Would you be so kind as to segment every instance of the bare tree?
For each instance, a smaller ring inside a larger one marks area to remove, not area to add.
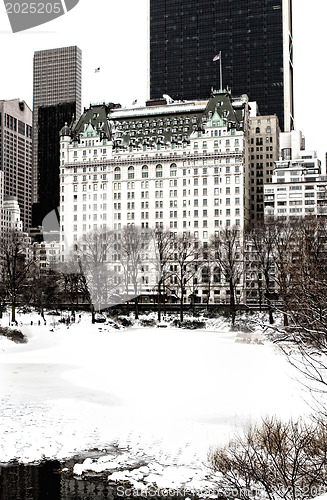
[[[73,254],[73,258],[76,270],[73,274],[77,288],[87,299],[90,305],[92,314],[92,321],[94,324],[96,314],[114,303],[120,302],[122,294],[121,276],[117,269],[117,260],[113,260],[113,256],[117,249],[117,233],[111,230],[105,229],[99,229],[86,234],[75,246]]]
[[[35,265],[27,284],[24,288],[22,297],[23,303],[32,305],[39,310],[40,314],[44,320],[44,307],[57,307],[60,300],[60,289],[61,275],[50,268],[40,274],[39,266]]]
[[[192,279],[196,274],[198,269],[197,268],[198,250],[196,247],[196,241],[189,236],[178,235],[171,243],[171,248],[172,252],[171,257],[172,261],[171,266],[171,277],[175,282],[179,293],[180,305],[180,321],[183,322],[184,318],[184,299],[186,295],[187,288]]]
[[[78,259],[77,255],[73,252],[70,252],[70,254],[65,256],[65,261],[57,264],[56,271],[58,278],[58,304],[65,307],[69,303],[69,307],[73,313],[78,306],[81,298],[83,303],[87,303],[91,306],[92,302],[90,296],[87,286],[86,280],[82,272],[81,264]],[[77,252],[77,245],[75,249]]]
[[[243,274],[243,260],[241,244],[241,236],[240,231],[237,227],[227,228],[221,230],[218,236],[213,236],[210,243],[212,252],[214,256],[215,261],[220,269],[221,268],[229,287],[230,307],[233,326],[235,324],[236,312],[236,288]]]
[[[314,497],[317,488],[327,486],[327,437],[326,428],[322,423],[308,424],[301,420],[284,423],[276,418],[264,419],[261,425],[255,425],[249,428],[245,435],[236,437],[225,446],[213,450],[209,455],[209,460],[214,470],[222,473],[221,488],[236,489],[241,498],[251,492],[265,493],[269,499],[274,500],[278,498],[286,500],[296,500]]]
[[[6,296],[7,294],[5,284],[1,279],[0,284],[0,319],[1,319],[6,306]]]
[[[2,264],[2,278],[7,294],[11,301],[11,318],[12,322],[16,322],[16,306],[18,297],[23,291],[28,282],[33,265],[34,265],[33,260],[30,259],[28,253],[28,240],[25,234],[16,230],[9,230],[2,234],[2,240],[0,244],[0,257]]]
[[[275,260],[275,268],[274,279],[277,287],[279,298],[282,304],[283,315],[284,319],[284,325],[287,326],[289,321],[289,313],[291,309],[290,298],[291,300],[291,293],[294,283],[295,256],[297,249],[297,244],[296,225],[291,223],[275,222],[275,229],[274,250]]]
[[[291,308],[293,316],[304,325],[309,320],[311,327],[316,325],[316,321],[319,320],[319,328],[322,326],[321,323],[326,305],[327,265],[326,259],[327,255],[326,238],[326,220],[309,217],[303,219],[297,224],[295,234],[295,249],[293,253],[293,273],[291,300]],[[302,302],[301,306],[298,301]]]
[[[171,243],[172,239],[169,231],[161,228],[159,228],[154,231],[153,235],[155,239],[155,243],[157,250],[155,257],[155,264],[157,275],[158,304],[158,321],[161,322],[161,316],[162,304],[165,308],[165,300],[164,291],[168,282],[170,274],[170,264],[172,252]]]
[[[149,273],[148,267],[153,265],[153,257],[155,253],[153,246],[155,240],[150,229],[144,229],[133,225],[123,227],[121,234],[121,255],[120,259],[124,272],[125,285],[127,300],[131,291],[134,299],[135,309],[135,319],[139,318],[139,296],[143,288],[147,288]]]
[[[274,221],[267,222],[269,223],[252,226],[245,234],[246,242],[249,246],[249,256],[251,256],[250,261],[246,261],[246,272],[252,273],[254,270],[256,275],[259,295],[260,307],[262,303],[263,297],[266,299],[268,310],[270,324],[273,324],[273,309],[271,301],[272,297],[275,295],[272,289],[274,283],[275,255],[274,248],[276,235]]]
[[[311,392],[316,391],[316,397],[322,402],[319,408],[326,416],[327,410],[324,398],[318,398],[318,393],[326,394],[327,390],[327,273],[326,221],[308,218],[299,222],[292,232],[292,255],[288,270],[290,276],[287,289],[288,295],[283,305],[283,313],[288,316],[286,321],[283,327],[273,329],[273,338],[287,356],[288,360],[305,376]]]
[[[215,277],[215,271],[216,265],[214,252],[212,251],[212,247],[205,242],[204,241],[202,247],[200,248],[201,256],[200,272],[202,289],[202,296],[205,297],[206,305],[207,310],[208,310],[212,288]]]

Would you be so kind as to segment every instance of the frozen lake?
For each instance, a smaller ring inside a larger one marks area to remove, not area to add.
[[[125,451],[122,460],[129,464],[143,459],[148,463],[159,464],[162,469],[191,470],[198,479],[206,470],[207,453],[211,447],[223,442],[246,425],[267,415],[276,415],[286,418],[310,413],[303,388],[296,378],[297,374],[273,345],[267,342],[262,345],[235,342],[237,332],[220,331],[141,328],[114,330],[106,326],[91,325],[88,319],[67,329],[63,324],[52,332],[50,326],[26,326],[22,329],[29,339],[29,343],[18,345],[0,337],[0,371],[1,427],[0,462],[16,459],[25,463],[37,461],[43,458],[60,460],[94,448],[102,450],[113,446]]]

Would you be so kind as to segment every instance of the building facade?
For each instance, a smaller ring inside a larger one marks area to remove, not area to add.
[[[83,242],[90,232],[101,229],[113,229],[118,231],[127,226],[138,226],[143,229],[152,228],[168,229],[173,239],[179,235],[192,238],[207,247],[213,235],[217,235],[226,227],[237,228],[240,234],[249,221],[249,162],[248,153],[249,137],[248,100],[246,95],[234,100],[227,91],[213,92],[209,100],[155,105],[150,101],[146,107],[130,109],[110,109],[106,106],[94,106],[85,112],[74,128],[64,127],[61,132],[60,195],[60,210],[61,250],[63,254],[78,243],[83,250]],[[226,289],[216,300],[226,300]]]
[[[32,188],[33,214],[33,226],[37,227],[42,224],[43,218],[52,210],[58,206],[59,200],[59,179],[58,175],[59,153],[58,132],[66,122],[70,124],[75,119],[80,116],[81,110],[82,53],[77,46],[38,51],[34,55],[33,92],[33,165]]]
[[[150,0],[150,95],[152,99],[168,94],[174,99],[202,99],[207,97],[212,87],[218,87],[221,77],[223,86],[231,88],[233,95],[248,94],[250,101],[258,101],[259,110],[262,115],[278,115],[281,130],[290,131],[293,127],[293,81],[291,0],[249,0],[245,1],[217,0],[168,0],[164,2],[157,0]],[[221,52],[221,61],[214,62],[213,57]],[[220,72],[220,62],[222,69],[222,76]]]
[[[0,171],[0,238],[2,239],[5,233],[12,230],[17,231],[22,231],[22,224],[19,204],[16,198],[12,196],[4,195],[4,185],[3,180],[4,176],[2,171]]]
[[[32,112],[25,101],[18,99],[0,100],[0,169],[3,174],[3,195],[17,198],[21,214],[22,221],[24,229],[29,227],[31,223],[32,205],[31,191],[32,169]]]
[[[250,143],[249,147],[250,165],[249,171],[250,177],[250,214],[251,224],[263,223],[264,217],[264,185],[272,182],[275,162],[279,159],[280,151],[280,131],[278,119],[276,115],[270,116],[251,116],[249,123],[249,133]]]
[[[307,215],[327,216],[327,177],[321,174],[321,164],[314,152],[309,152],[304,150],[297,159],[289,159],[277,161],[275,164],[274,173],[271,184],[265,186],[264,190],[265,196],[265,218],[273,217],[280,221],[291,221]]]
[[[16,197],[10,196],[6,196],[5,194],[3,201],[1,212],[1,228],[4,232],[14,230],[12,231],[17,231],[22,232],[22,224],[20,210],[18,202]]]

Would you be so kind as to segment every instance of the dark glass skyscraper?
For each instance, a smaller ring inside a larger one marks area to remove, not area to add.
[[[251,101],[257,101],[260,114],[265,115],[277,114],[282,130],[292,129],[293,115],[292,44],[291,0],[150,0],[150,98],[155,99],[167,93],[174,99],[207,99],[212,88],[220,88],[220,61],[213,62],[213,57],[221,51],[222,78],[223,86],[231,89],[233,95],[240,95],[246,93]]]
[[[75,46],[39,51],[34,53],[33,104],[33,157],[32,196],[33,202],[32,223],[35,227],[41,225],[43,219],[49,212],[58,207],[59,201],[59,178],[60,156],[59,132],[66,122],[70,125],[73,117],[78,119],[81,113],[82,56],[81,50]]]

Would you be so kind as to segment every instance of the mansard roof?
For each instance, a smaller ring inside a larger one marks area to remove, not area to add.
[[[230,93],[227,91],[214,91],[213,89],[211,97],[208,101],[206,108],[201,118],[203,124],[207,126],[225,126],[229,129],[234,128],[238,130],[243,129],[244,121],[244,111],[249,99],[244,95],[237,99],[232,99]]]
[[[84,137],[99,136],[113,141],[114,145],[124,149],[130,146],[136,147],[171,144],[189,143],[192,133],[200,131],[209,126],[224,126],[228,129],[232,128],[243,130],[244,112],[247,102],[247,95],[237,99],[232,99],[229,91],[212,91],[211,97],[205,101],[193,101],[173,102],[165,105],[138,107],[134,107],[130,109],[125,109],[109,106],[105,104],[99,105],[93,105],[88,109],[86,109],[73,130],[73,136],[75,140]]]
[[[89,132],[91,131],[90,126],[94,132],[102,138],[111,139],[111,135],[108,124],[107,117],[109,111],[109,107],[105,104],[100,105],[91,105],[90,108],[84,110],[83,114],[73,128],[72,135],[75,140],[80,138],[80,136],[84,136],[87,130],[87,128]]]

